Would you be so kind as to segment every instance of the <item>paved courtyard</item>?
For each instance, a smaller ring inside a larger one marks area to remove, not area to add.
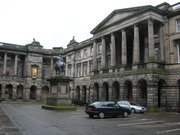
[[[8,116],[7,118],[7,116],[1,108],[0,106],[0,135],[21,135],[20,131],[19,130],[16,126],[9,118]]]
[[[89,118],[84,112],[85,107],[78,107],[78,110],[74,112],[60,112],[45,110],[41,109],[41,104],[32,104],[28,103],[24,104],[25,103],[18,104],[8,103],[0,104],[1,108],[5,111],[10,118],[21,131],[23,135],[179,135],[180,131],[180,114],[176,113],[160,114],[133,114],[128,118],[124,118],[120,117],[116,118],[107,118],[103,119],[93,118]],[[2,126],[2,119],[9,121],[9,119],[5,115],[3,119],[2,115],[0,121],[1,124],[0,127],[1,130],[3,125],[5,129],[11,127],[14,131],[13,135],[18,134],[18,130],[13,125],[9,125],[4,122]],[[9,129],[6,131],[10,133]],[[0,132],[0,135],[3,133],[4,132]],[[3,113],[1,110],[1,114]]]

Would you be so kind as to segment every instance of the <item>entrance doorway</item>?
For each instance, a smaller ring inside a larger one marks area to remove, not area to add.
[[[37,91],[36,85],[35,87],[34,85],[30,87],[30,98],[31,100],[35,100],[36,98],[36,89]]]
[[[130,81],[126,81],[125,84],[125,93],[124,97],[125,95],[125,100],[132,101],[133,100],[132,91],[132,82]]]
[[[87,91],[86,86],[83,86],[83,101],[86,102],[86,98],[87,96],[86,95]]]
[[[0,98],[2,98],[2,85],[0,83]]]
[[[112,86],[113,90],[113,99],[114,101],[119,100],[119,95],[120,94],[119,90],[120,92],[119,87],[119,83],[118,82],[114,82]]]
[[[94,93],[93,91],[94,95],[94,101],[99,101],[99,87],[98,83],[95,83],[94,86]]]
[[[138,83],[138,90],[139,88],[138,95],[138,100],[137,98],[138,103],[139,103],[144,106],[147,106],[147,84],[145,80],[140,80]]]
[[[6,85],[5,92],[6,99],[12,99],[13,93],[13,87],[10,83],[9,85]]]
[[[166,91],[163,90],[165,86],[165,84],[166,84],[164,80],[159,80],[158,85],[158,94],[157,92],[158,98],[158,106],[159,108],[164,107],[167,105],[167,98]]]
[[[103,89],[102,96],[103,100],[108,101],[109,99],[109,88],[108,83],[104,82],[106,83],[103,83]]]
[[[80,100],[80,87],[78,85],[76,88],[76,99],[79,100]]]
[[[17,99],[23,99],[23,86],[22,85],[18,85],[17,88],[17,93],[16,91],[17,97]]]

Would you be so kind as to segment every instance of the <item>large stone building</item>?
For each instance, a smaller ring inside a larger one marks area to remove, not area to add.
[[[55,61],[55,57],[61,54],[66,58],[66,75],[73,78],[73,82],[71,82],[70,87],[71,98],[89,102],[100,100],[132,100],[148,107],[156,106],[162,108],[173,108],[180,105],[180,21],[180,3],[170,5],[167,3],[163,3],[157,6],[145,6],[130,8],[115,10],[109,15],[92,30],[93,37],[80,43],[76,42],[74,38],[71,40],[66,49],[56,48],[49,50],[44,49],[38,42],[34,41],[30,44],[25,46],[21,46],[3,43],[0,46],[0,62],[1,66],[0,75],[0,83],[1,97],[16,99],[22,98],[26,100],[33,99],[42,100],[46,98],[49,88],[49,83],[45,80],[53,74],[53,65]]]

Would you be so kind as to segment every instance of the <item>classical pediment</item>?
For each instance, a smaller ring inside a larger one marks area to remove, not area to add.
[[[112,25],[124,20],[125,20],[134,16],[138,14],[138,13],[142,13],[143,11],[150,10],[155,10],[155,8],[151,6],[143,6],[141,7],[130,8],[124,9],[115,10],[109,15],[99,24],[91,31],[91,34],[93,34],[105,28],[112,26]]]
[[[137,12],[124,12],[122,13],[118,13],[114,14],[111,18],[108,19],[110,20],[106,20],[108,21],[104,23],[101,27],[107,26],[112,24],[119,20],[121,20],[129,16],[134,14],[135,13]]]

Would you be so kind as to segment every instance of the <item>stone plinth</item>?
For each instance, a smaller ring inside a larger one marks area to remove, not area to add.
[[[71,100],[69,90],[69,82],[72,81],[69,77],[63,76],[54,76],[56,77],[52,77],[46,80],[50,82],[50,92],[48,97],[47,98],[47,105],[54,105],[67,104],[71,104]]]

